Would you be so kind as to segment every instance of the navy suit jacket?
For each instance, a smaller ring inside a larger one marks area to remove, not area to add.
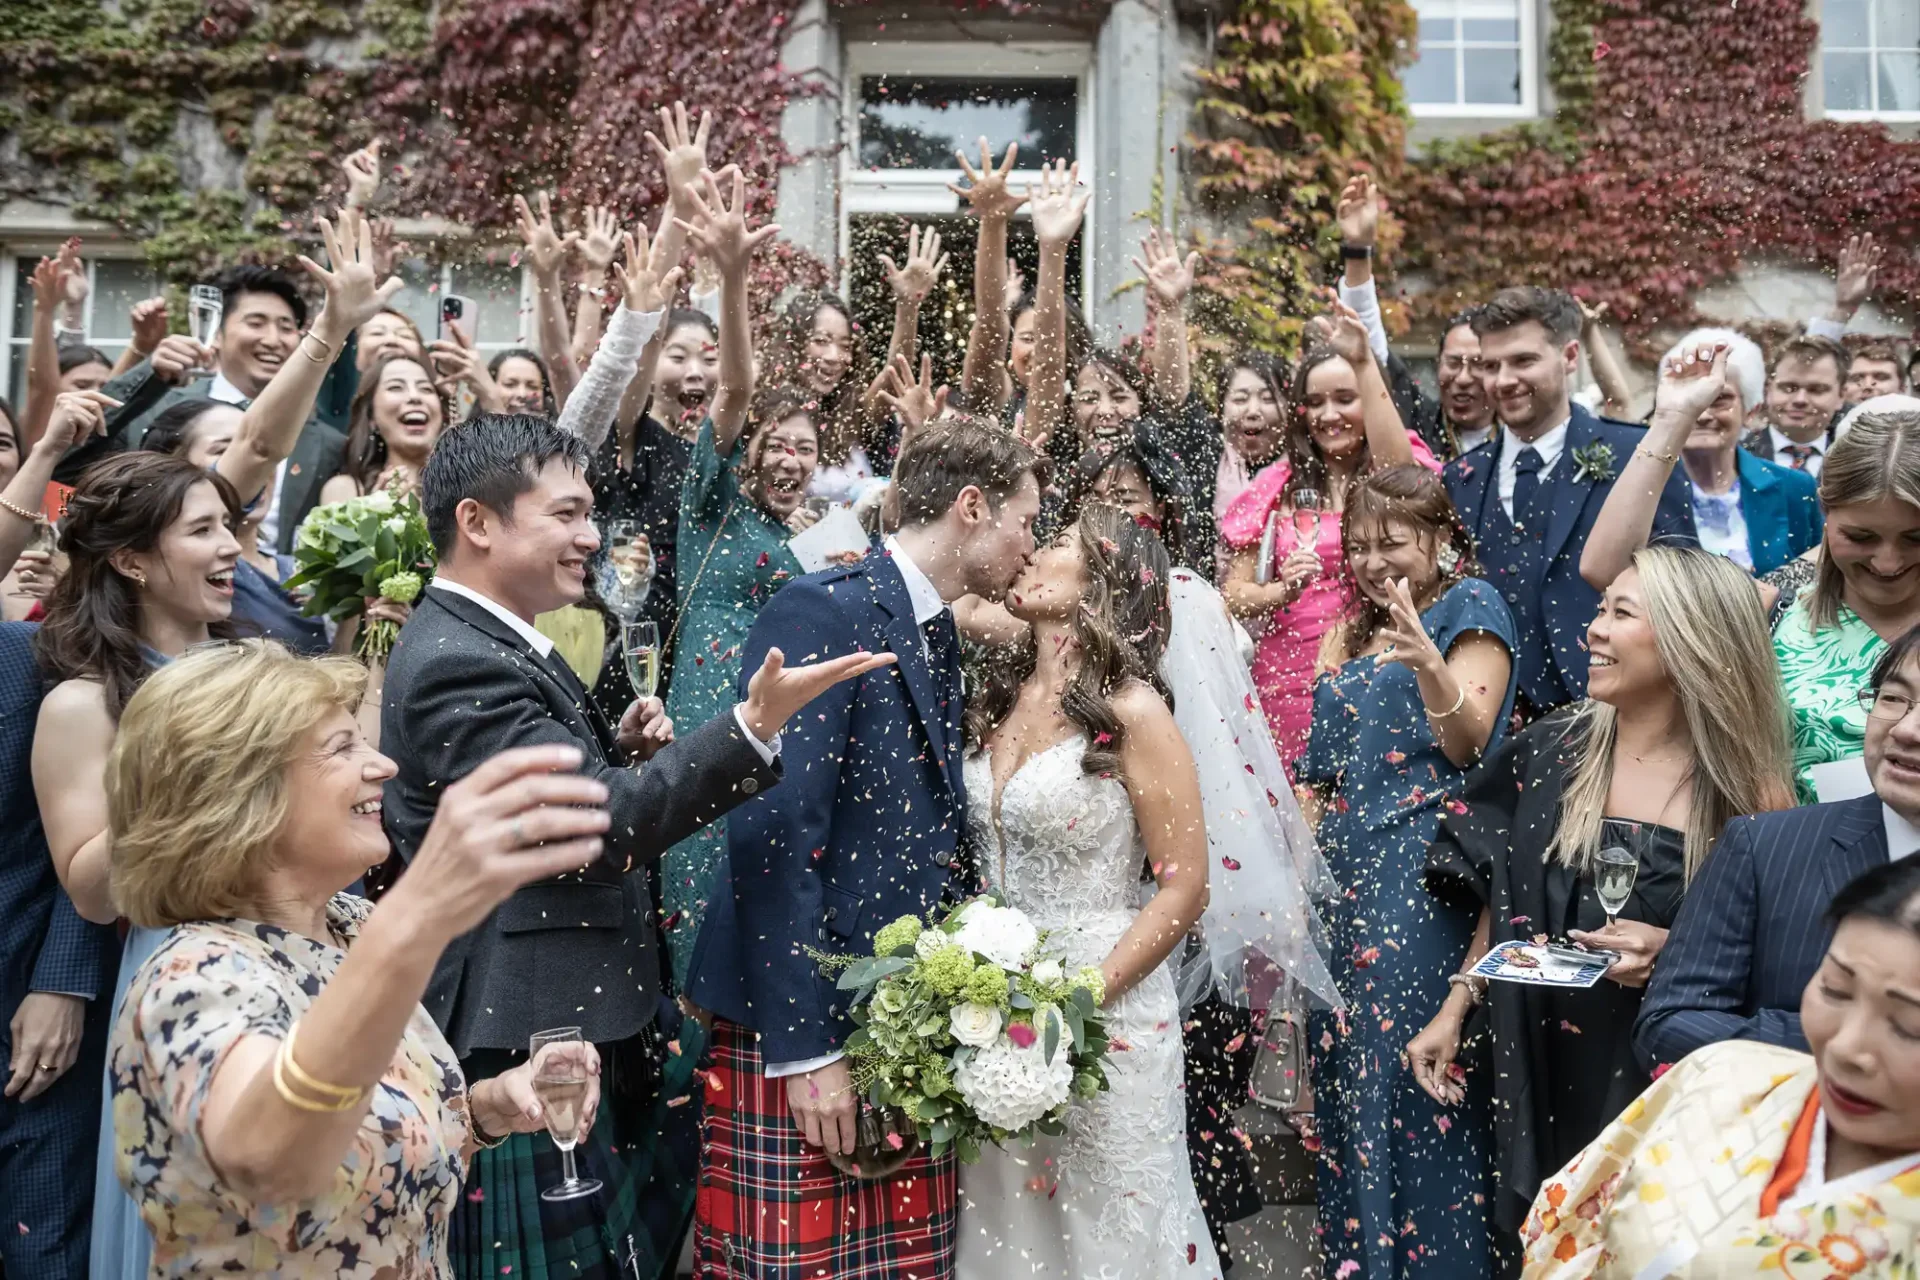
[[[1691,885],[1659,958],[1634,1029],[1634,1047],[1644,1067],[1676,1062],[1705,1045],[1731,1039],[1747,1039],[1806,1051],[1799,1010],[1803,991],[1820,965],[1832,935],[1822,916],[1834,895],[1852,879],[1887,860],[1888,852],[1880,799],[1872,796],[1738,818],[1729,823]]]
[[[697,939],[687,981],[694,1003],[760,1034],[763,1060],[770,1064],[797,1062],[836,1053],[852,1028],[845,994],[806,949],[868,955],[875,930],[905,914],[922,914],[940,902],[961,849],[965,810],[961,741],[952,741],[904,579],[888,552],[878,550],[857,563],[791,581],[762,608],[741,656],[741,688],[775,645],[790,663],[813,663],[862,650],[897,654],[898,663],[833,687],[795,717],[782,734],[785,781],[729,816],[727,866]]]
[[[22,998],[34,991],[75,995],[94,1001],[111,994],[118,939],[112,927],[91,924],[80,918],[54,873],[31,779],[31,751],[44,682],[31,648],[34,624],[0,622],[0,1054],[11,1048],[7,1028]]]
[[[1546,619],[1547,635],[1529,634],[1524,609],[1513,610],[1522,628],[1519,644],[1549,649],[1548,678],[1549,687],[1521,690],[1539,713],[1585,696],[1587,683],[1586,627],[1597,611],[1601,595],[1580,576],[1579,565],[1584,545],[1614,482],[1579,477],[1575,455],[1599,443],[1612,451],[1611,471],[1617,476],[1645,435],[1644,428],[1600,418],[1575,403],[1561,455],[1549,475],[1549,520],[1543,543],[1547,564],[1540,588],[1540,616]],[[1503,433],[1497,431],[1486,444],[1447,464],[1443,473],[1447,489],[1467,529],[1477,534],[1486,505],[1498,503],[1498,469]],[[1676,468],[1660,498],[1650,535],[1654,541],[1697,543],[1687,480]]]
[[[1742,515],[1746,523],[1749,548],[1755,575],[1769,573],[1818,544],[1825,523],[1817,495],[1817,483],[1809,473],[1773,463],[1742,448],[1736,451]]]

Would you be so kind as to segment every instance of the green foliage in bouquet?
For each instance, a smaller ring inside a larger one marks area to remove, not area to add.
[[[417,497],[412,492],[384,488],[363,496],[315,508],[297,530],[293,551],[297,571],[285,584],[289,591],[310,590],[302,609],[307,616],[324,616],[339,622],[364,612],[366,600],[383,597],[402,604],[413,604],[432,575],[436,558]],[[398,636],[397,625],[378,619],[361,629],[355,652],[369,658],[386,658]]]
[[[951,1148],[964,1163],[978,1160],[982,1142],[1064,1132],[1067,1108],[1107,1088],[1103,976],[1096,967],[1070,971],[1046,954],[1045,937],[1020,913],[990,894],[962,904],[931,924],[907,915],[877,930],[870,958],[810,953],[829,970],[839,970],[838,987],[852,992],[854,1031],[843,1045],[855,1084],[872,1105],[905,1114],[936,1157]]]

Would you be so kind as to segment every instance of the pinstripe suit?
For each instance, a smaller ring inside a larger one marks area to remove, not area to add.
[[[110,1000],[117,944],[113,929],[89,924],[78,916],[54,874],[31,783],[29,754],[44,683],[29,648],[33,625],[0,622],[0,1068],[11,1058],[10,1023],[23,997],[34,991],[79,995],[89,1000],[79,1058],[47,1091],[26,1104],[0,1097],[0,1244],[0,1262],[7,1275],[38,1280],[85,1280],[88,1269],[90,1207]]]
[[[1677,1061],[1704,1045],[1730,1039],[1748,1039],[1806,1051],[1799,1012],[1802,992],[1820,965],[1832,933],[1821,918],[1836,892],[1852,879],[1888,859],[1888,846],[1879,797],[1868,797],[1738,818],[1729,823],[1691,886],[1658,961],[1633,1033],[1636,1052],[1647,1069]]]

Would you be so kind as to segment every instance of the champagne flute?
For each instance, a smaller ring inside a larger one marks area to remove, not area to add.
[[[658,686],[660,651],[657,623],[651,620],[626,621],[622,626],[622,647],[627,673],[636,696],[646,698],[654,697]]]
[[[1322,496],[1318,490],[1311,487],[1303,487],[1295,490],[1293,497],[1294,519],[1297,546],[1308,548],[1318,554],[1323,502]]]
[[[602,1182],[578,1177],[574,1149],[582,1135],[581,1128],[589,1086],[584,1040],[579,1027],[566,1027],[535,1033],[530,1039],[530,1057],[534,1067],[534,1091],[541,1105],[547,1130],[563,1158],[563,1182],[540,1192],[542,1200],[563,1201],[594,1194],[602,1189]]]
[[[1594,871],[1596,894],[1607,916],[1609,929],[1630,898],[1637,879],[1639,858],[1623,846],[1609,846],[1600,850],[1596,856]]]
[[[42,520],[37,522],[26,546],[22,548],[23,552],[39,552],[51,557],[57,549],[57,535],[56,526],[48,521]],[[24,588],[19,588],[8,594],[17,598],[26,598],[32,596],[33,592]]]

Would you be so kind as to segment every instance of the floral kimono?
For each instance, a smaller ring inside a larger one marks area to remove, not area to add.
[[[1574,1161],[1544,1183],[1523,1229],[1527,1280],[1742,1280],[1749,1277],[1818,1280],[1859,1275],[1904,1280],[1916,1276],[1916,1244],[1920,1242],[1920,1152],[1829,1182],[1824,1180],[1824,1136],[1814,1059],[1805,1054],[1743,1040],[1713,1044],[1691,1055],[1650,1087]]]

